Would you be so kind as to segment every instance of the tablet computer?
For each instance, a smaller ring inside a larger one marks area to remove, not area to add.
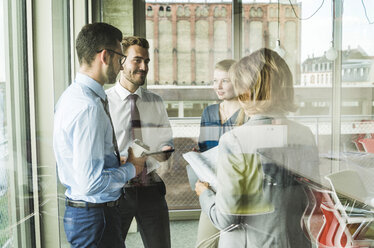
[[[155,155],[166,154],[171,153],[175,151],[175,149],[169,149],[171,150],[160,151],[156,151],[152,152],[146,151],[142,153],[142,156],[150,156]]]

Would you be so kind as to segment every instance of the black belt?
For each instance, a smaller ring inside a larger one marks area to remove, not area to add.
[[[119,199],[118,199],[115,201],[108,202],[102,203],[93,203],[82,201],[76,200],[66,199],[66,205],[69,206],[77,208],[91,208],[108,207],[115,207],[119,205]]]

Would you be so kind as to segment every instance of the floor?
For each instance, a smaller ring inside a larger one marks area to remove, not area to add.
[[[177,221],[170,221],[171,237],[171,248],[191,248],[195,247],[196,237],[197,234],[198,220],[181,220]],[[126,242],[126,247],[131,248],[144,248],[139,232],[135,232],[137,233],[132,233],[127,235]]]

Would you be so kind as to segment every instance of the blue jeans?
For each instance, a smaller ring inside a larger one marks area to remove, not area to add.
[[[105,226],[105,222],[104,207],[100,208],[78,208],[66,206],[64,218],[64,227],[67,239],[70,244],[72,248],[92,248],[97,247],[101,239]]]
[[[121,235],[121,224],[119,216],[119,207],[85,208],[77,208],[66,206],[64,221],[64,226],[67,239],[73,248],[77,247],[82,248],[94,248],[98,247],[103,248],[121,248],[125,247],[124,240]]]

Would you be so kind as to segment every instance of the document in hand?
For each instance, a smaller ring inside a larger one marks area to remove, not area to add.
[[[218,156],[218,146],[207,151],[201,153],[195,152],[190,152],[183,154],[184,159],[190,164],[187,167],[187,171],[190,184],[192,189],[194,190],[197,179],[203,182],[208,182],[211,188],[216,191],[217,186],[216,167]]]
[[[139,157],[144,155],[144,153],[149,152],[149,146],[145,144],[141,141],[137,139],[132,143],[131,147],[133,150],[134,155],[135,157]],[[148,157],[146,161],[147,173],[148,174],[161,166],[159,162],[154,158],[152,157]]]

